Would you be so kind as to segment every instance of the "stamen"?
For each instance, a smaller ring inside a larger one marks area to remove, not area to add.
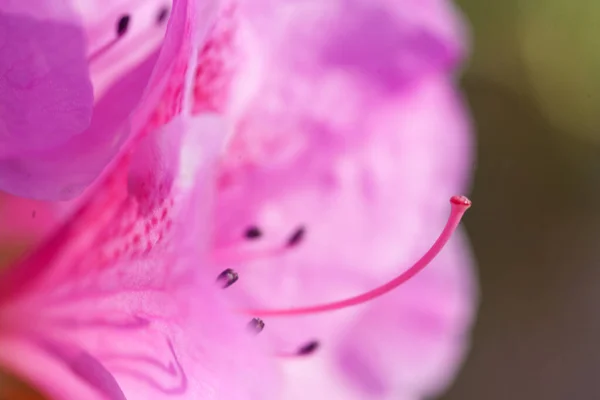
[[[239,278],[238,273],[231,269],[226,269],[218,275],[217,280],[217,282],[221,284],[223,289],[227,288],[236,282]]]
[[[266,316],[286,316],[312,314],[341,309],[348,307],[358,305],[367,302],[385,294],[395,289],[413,277],[427,266],[439,253],[448,241],[460,222],[462,217],[466,211],[471,205],[471,201],[467,198],[463,196],[454,196],[450,199],[451,207],[451,213],[445,226],[438,238],[427,252],[412,266],[397,277],[385,284],[379,287],[360,295],[337,301],[325,304],[288,309],[241,310],[241,313],[246,314]]]
[[[118,20],[117,25],[117,35],[120,37],[124,35],[127,31],[130,21],[130,16],[128,15],[124,15]]]
[[[252,333],[256,334],[260,333],[264,329],[265,325],[264,321],[262,319],[258,318],[253,318],[248,324],[248,328]]]
[[[260,231],[258,227],[254,226],[250,226],[245,232],[245,237],[248,239],[256,239],[261,237],[262,236],[262,232]]]
[[[304,345],[293,352],[279,352],[275,355],[282,358],[294,358],[307,356],[311,355],[319,349],[320,344],[317,340],[312,340]]]
[[[286,252],[288,248],[282,247],[278,247],[276,248],[252,249],[227,248],[218,250],[213,253],[213,259],[216,264],[223,265],[240,264],[263,259],[267,259],[280,256]]]
[[[288,247],[293,247],[297,245],[303,240],[305,233],[305,227],[301,226],[297,228],[297,229],[289,238],[287,243]]]
[[[117,22],[116,28],[116,32],[117,36],[107,43],[103,45],[98,49],[88,56],[88,63],[92,63],[110,49],[124,36],[128,29],[131,18],[128,14],[121,16]]]
[[[314,340],[314,341],[309,342],[303,346],[298,349],[297,354],[303,356],[309,355],[314,353],[320,346],[319,342]]]
[[[213,254],[213,259],[215,263],[222,265],[240,264],[263,259],[268,259],[280,256],[286,254],[291,247],[297,246],[305,235],[305,228],[301,226],[302,227],[297,228],[284,245],[278,247],[264,248],[260,249],[235,247],[229,248],[223,248],[216,250]],[[246,237],[248,237],[248,233],[246,231]]]
[[[156,21],[159,25],[166,21],[169,15],[169,7],[167,6],[163,6],[158,12]]]

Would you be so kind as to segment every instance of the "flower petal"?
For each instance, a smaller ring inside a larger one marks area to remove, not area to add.
[[[90,123],[93,105],[93,97],[86,56],[84,32],[70,1],[59,0],[50,5],[46,2],[35,0],[28,3],[27,7],[16,5],[12,2],[2,4],[0,11],[0,158],[11,157],[19,154],[53,147],[84,131]]]
[[[104,368],[128,398],[165,399],[176,393],[190,399],[271,399],[276,385],[263,379],[273,375],[259,345],[245,331],[245,322],[228,312],[216,291],[213,275],[205,276],[199,266],[206,262],[207,220],[212,198],[211,191],[216,158],[225,137],[222,124],[213,117],[204,116],[193,119],[180,117],[139,143],[135,152],[118,166],[88,202],[56,236],[27,261],[37,265],[43,264],[35,282],[20,282],[21,293],[5,300],[0,309],[0,322],[9,321],[10,329],[35,342],[51,343],[50,353],[57,354],[53,349],[69,349],[64,357],[61,350],[59,358],[73,370],[73,360],[85,358],[94,372]],[[56,393],[57,377],[34,375],[36,370],[20,369],[49,393]],[[101,391],[88,375],[78,369],[77,376]],[[32,268],[26,262],[12,270]],[[32,319],[40,329],[30,327]],[[9,283],[15,283],[14,278],[8,275]]]
[[[267,0],[243,4],[237,36],[243,61],[238,65],[226,112],[238,122],[221,167],[217,206],[215,252],[239,248],[249,249],[280,248],[299,225],[305,227],[307,234],[302,243],[275,256],[229,264],[240,274],[240,282],[226,293],[245,307],[286,308],[334,300],[370,289],[399,273],[425,250],[432,227],[430,223],[443,221],[448,211],[448,198],[466,188],[472,153],[468,120],[451,75],[463,51],[462,31],[450,5],[442,1],[413,2],[405,1],[272,2]],[[323,316],[269,320],[268,336],[276,349],[296,348],[309,340],[318,339],[324,348],[335,346],[337,334],[357,319],[360,308]],[[259,226],[262,237],[249,244],[243,234],[249,226]]]
[[[214,16],[214,2],[175,1],[164,41],[160,47],[164,29],[156,25],[155,17],[163,5],[159,0],[155,0],[140,7],[133,7],[122,1],[113,1],[113,5],[100,10],[83,1],[78,5],[87,26],[88,46],[93,53],[89,60],[96,102],[88,127],[60,141],[51,141],[43,148],[17,152],[9,157],[0,157],[0,187],[15,194],[41,199],[61,200],[70,199],[80,194],[94,181],[122,147],[125,142],[139,135],[147,133],[169,120],[181,111],[183,82],[190,56],[198,41],[202,40]],[[128,9],[130,13],[132,29],[122,38],[114,39],[117,16],[126,15]],[[101,49],[103,45],[110,47],[105,51]]]
[[[399,261],[413,259],[423,248],[419,236],[428,227],[424,221],[442,221],[448,211],[448,197],[465,189],[471,146],[468,139],[468,127],[461,101],[442,77],[428,80],[403,96],[383,104],[379,103],[363,109],[362,127],[371,134],[363,140],[343,146],[331,145],[335,138],[304,144],[283,161],[275,161],[276,153],[270,158],[256,158],[264,161],[237,164],[233,153],[220,170],[215,245],[215,249],[281,247],[298,226],[304,226],[307,231],[305,241],[282,255],[237,266],[243,280],[252,280],[246,287],[265,305],[296,305],[328,300],[364,289],[373,282],[364,278],[369,276],[377,281],[390,276],[390,270],[398,274]],[[276,131],[275,137],[285,138],[286,133],[278,130],[278,119],[257,114],[256,121],[264,130],[250,126],[240,129],[232,141],[241,140],[247,135]],[[300,124],[303,129],[289,135],[304,133],[314,136],[339,133],[340,137],[351,136],[353,131],[336,131]],[[259,226],[263,234],[260,240],[249,243],[243,236],[248,226]],[[332,280],[323,283],[324,274]],[[433,109],[438,118],[430,118]]]

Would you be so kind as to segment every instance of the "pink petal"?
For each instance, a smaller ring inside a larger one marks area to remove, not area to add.
[[[306,239],[297,247],[274,257],[228,265],[240,273],[240,282],[226,293],[238,304],[274,308],[308,305],[352,295],[387,281],[420,255],[433,240],[430,223],[443,221],[448,211],[448,197],[465,189],[471,161],[470,129],[463,104],[450,80],[452,71],[463,52],[463,37],[457,18],[445,1],[414,2],[360,1],[278,3],[267,1],[242,3],[238,25],[238,45],[244,61],[238,64],[226,111],[238,121],[220,172],[215,245],[217,253],[227,249],[260,249],[281,247],[298,226],[306,226]],[[356,324],[357,309],[321,316],[268,320],[269,329],[265,334],[277,349],[293,349],[313,339],[320,340],[324,348],[334,346],[340,330]],[[424,357],[424,367],[448,372],[457,366],[459,359],[440,355],[440,359]],[[248,226],[259,226],[264,236],[250,244],[243,235]],[[463,330],[467,330],[469,317],[453,321]],[[441,384],[433,380],[434,387],[417,389],[423,392],[435,391]],[[387,393],[397,387],[386,382]],[[467,292],[465,304],[475,300]],[[355,398],[364,398],[355,387]],[[361,343],[368,353],[369,342]],[[466,314],[474,310],[465,305]],[[339,394],[328,398],[347,398]]]
[[[248,23],[270,55],[272,50],[277,50],[276,58],[286,60],[286,67],[307,74],[316,74],[324,66],[342,69],[385,84],[384,90],[395,90],[424,75],[441,70],[449,71],[462,56],[464,37],[461,25],[448,1],[440,0],[417,1],[413,0],[341,0],[325,3],[315,1],[307,2],[283,2],[276,0],[241,2]]]
[[[306,226],[306,241],[283,256],[245,267],[260,287],[256,287],[256,293],[268,293],[274,300],[284,293],[272,293],[279,286],[278,281],[292,279],[285,275],[272,273],[271,268],[291,274],[303,274],[312,271],[315,280],[319,280],[317,273],[325,268],[336,268],[371,273],[375,278],[397,268],[398,259],[414,253],[418,235],[425,227],[422,221],[443,220],[448,210],[448,197],[465,189],[471,148],[468,138],[468,126],[462,106],[452,87],[441,78],[433,78],[387,104],[378,103],[363,109],[361,125],[372,135],[354,145],[330,146],[335,139],[309,142],[303,145],[284,160],[276,161],[277,155],[248,164],[235,159],[235,151],[224,163],[220,172],[215,245],[216,249],[240,246],[253,248],[281,246],[298,225]],[[280,131],[277,116],[258,114],[252,116],[252,123],[263,127],[243,126],[233,139],[243,141],[246,136],[273,133],[274,138],[285,138],[284,131]],[[260,240],[250,243],[242,237],[247,226],[258,225],[265,234]],[[293,132],[316,136],[336,133],[308,125]],[[354,133],[341,131],[340,137]],[[433,109],[437,118],[430,118]],[[340,118],[350,118],[341,113]]]
[[[142,7],[131,2],[113,0],[110,7],[94,3],[82,2],[77,4],[86,25],[88,51],[92,52],[89,62],[96,100],[89,127],[64,137],[62,141],[51,141],[43,148],[17,152],[9,157],[0,158],[0,188],[24,196],[45,199],[70,199],[82,193],[98,176],[111,161],[127,140],[164,123],[180,111],[182,87],[187,64],[193,47],[203,38],[208,25],[213,19],[213,2],[194,3],[183,0],[174,2],[172,14],[164,41],[160,47],[164,30],[156,21],[156,16],[164,5],[158,0],[147,3]],[[129,12],[131,20],[131,30],[115,43],[115,28],[119,17]],[[110,44],[108,51],[101,50]]]
[[[430,267],[394,293],[373,302],[338,343],[336,357],[345,375],[345,383],[351,385],[363,394],[359,398],[390,398],[402,394],[418,399],[437,395],[448,386],[454,377],[468,347],[470,330],[475,310],[476,293],[470,259],[463,239],[456,237]]]
[[[60,218],[62,211],[60,205],[39,201],[21,198],[3,193],[0,193],[0,227],[0,243],[35,239],[44,237],[53,228]]]
[[[13,2],[3,3],[0,13],[0,119],[0,158],[13,157],[23,152],[39,151],[61,144],[87,128],[92,117],[93,98],[86,57],[84,32],[70,1],[61,0],[51,3],[36,0],[27,2],[27,8]]]
[[[225,136],[220,123],[213,117],[203,117],[195,120],[177,118],[164,128],[141,142],[136,152],[122,161],[89,201],[56,236],[0,282],[12,283],[20,290],[8,298],[2,289],[3,302],[0,308],[0,325],[9,323],[3,362],[57,398],[71,399],[82,390],[82,382],[98,392],[113,393],[108,398],[120,399],[119,388],[127,398],[165,399],[177,393],[191,399],[269,399],[274,389],[268,362],[259,346],[245,330],[245,322],[228,312],[214,286],[214,275],[206,276],[199,267],[206,261],[207,218],[210,206],[215,159]],[[65,392],[63,374],[77,376],[72,392]],[[18,281],[19,273],[35,273],[36,280]],[[56,376],[43,367],[58,365]]]

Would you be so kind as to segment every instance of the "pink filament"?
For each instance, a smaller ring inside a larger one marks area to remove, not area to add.
[[[119,41],[120,37],[117,37],[112,40],[93,52],[93,53],[88,56],[88,63],[90,64],[94,62],[100,57],[106,53],[109,50]]]
[[[422,270],[436,257],[446,244],[457,227],[466,211],[471,205],[471,201],[467,198],[463,196],[454,196],[450,199],[451,207],[451,213],[444,228],[439,236],[429,250],[412,266],[397,277],[385,284],[365,293],[342,300],[324,304],[311,306],[287,309],[253,309],[241,310],[241,313],[256,316],[288,316],[312,314],[336,310],[361,304],[367,302],[385,294],[393,290],[409,280]]]
[[[229,265],[245,263],[280,256],[286,253],[290,249],[286,247],[280,246],[279,247],[256,249],[227,248],[216,250],[212,255],[214,262],[220,265]]]

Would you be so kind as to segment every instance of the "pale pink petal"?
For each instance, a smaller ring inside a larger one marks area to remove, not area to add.
[[[72,399],[73,394],[63,395],[63,381],[53,374],[18,364],[29,354],[39,359],[39,352],[51,355],[79,378],[75,391],[83,380],[100,392],[113,393],[113,398],[120,399],[111,375],[127,398],[162,399],[178,394],[190,399],[266,399],[276,397],[268,361],[260,347],[245,330],[246,319],[235,317],[226,309],[214,283],[214,274],[205,275],[208,220],[211,202],[215,159],[225,135],[219,122],[213,116],[191,120],[179,117],[158,132],[141,142],[131,158],[125,157],[90,200],[56,236],[22,264],[15,267],[0,281],[14,284],[2,290],[3,302],[0,308],[0,326],[6,326],[4,335],[18,334],[20,340],[37,347],[37,351],[14,355],[3,361],[57,398]],[[26,274],[29,279],[19,281],[19,274]]]
[[[216,216],[215,253],[279,249],[299,225],[306,227],[306,239],[292,249],[228,264],[240,274],[240,281],[226,293],[240,306],[282,308],[313,304],[355,294],[382,283],[403,271],[427,249],[448,212],[448,197],[466,190],[472,150],[468,118],[451,76],[463,52],[463,32],[451,6],[441,1],[412,2],[408,1],[267,2],[242,2],[235,44],[243,59],[238,65],[226,111],[237,120],[236,131],[221,165]],[[326,348],[335,346],[340,329],[347,329],[357,321],[359,310],[349,310],[327,315],[266,320],[269,328],[264,334],[276,350],[292,350],[315,338]],[[441,354],[439,360],[426,355],[420,368],[443,371],[448,374],[456,368],[460,360]],[[258,226],[264,235],[253,242],[244,238],[244,233],[250,226]],[[417,395],[440,388],[439,374],[432,378],[432,388],[419,387]],[[464,306],[465,314],[471,317],[473,297],[467,291]],[[467,330],[469,317],[454,320],[459,329]],[[451,350],[460,353],[463,343],[457,341]],[[410,398],[414,393],[392,393]],[[369,342],[360,343],[369,352]]]
[[[343,384],[352,386],[362,394],[359,398],[388,399],[403,394],[416,399],[430,398],[446,389],[455,376],[457,368],[469,347],[469,336],[477,301],[476,286],[469,256],[464,238],[457,236],[444,250],[431,266],[398,290],[373,302],[340,339],[336,346],[335,358],[344,374]]]

